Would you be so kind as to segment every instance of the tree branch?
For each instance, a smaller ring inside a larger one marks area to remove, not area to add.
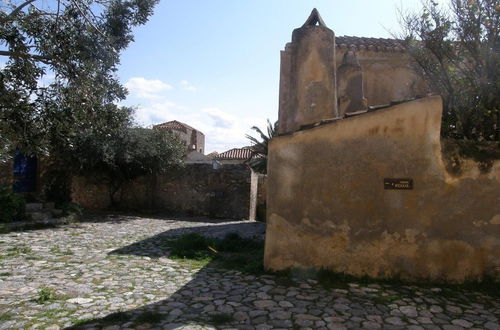
[[[3,25],[4,24],[11,20],[15,18],[15,17],[22,9],[36,0],[28,0],[26,1],[16,8],[8,15],[3,19],[0,21]]]
[[[52,63],[52,59],[51,57],[33,54],[19,52],[11,51],[6,51],[0,50],[0,56],[16,57],[21,58],[33,59],[47,64],[51,64]]]
[[[107,38],[107,36],[100,30],[95,25],[87,16],[84,12],[79,6],[77,2],[74,0],[70,0],[74,5],[80,13],[84,19],[90,26],[96,30],[99,34],[105,38]]]

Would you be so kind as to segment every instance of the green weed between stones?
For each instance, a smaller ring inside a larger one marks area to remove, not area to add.
[[[71,328],[73,328],[79,325],[87,324],[88,323],[92,321],[92,319],[83,319],[71,318],[70,320],[73,325]]]
[[[43,287],[39,289],[37,298],[34,300],[39,304],[43,304],[47,302],[55,300],[56,295],[53,289],[47,287]]]
[[[0,255],[0,259],[12,257],[16,257],[22,255],[28,255],[32,253],[33,251],[27,246],[23,245],[19,245],[19,246],[12,247],[7,249],[6,252],[6,254]]]
[[[44,304],[50,302],[52,302],[58,300],[62,300],[70,298],[70,296],[64,295],[57,295],[53,289],[48,287],[42,287],[38,290],[37,297],[32,301],[34,301],[39,304]]]
[[[74,255],[74,252],[69,249],[63,250],[61,250],[59,246],[55,246],[50,249],[50,252],[56,255]]]
[[[6,321],[11,320],[14,316],[14,314],[9,312],[5,312],[5,313],[0,314],[0,321]]]
[[[181,236],[175,239],[165,241],[166,245],[170,248],[170,258],[192,269],[197,269],[205,266],[210,263],[211,266],[227,269],[231,269],[253,274],[261,274],[264,272],[263,265],[263,255],[264,243],[260,241],[244,238],[235,233],[230,233],[223,239],[218,239],[208,238],[196,233],[190,233]]]

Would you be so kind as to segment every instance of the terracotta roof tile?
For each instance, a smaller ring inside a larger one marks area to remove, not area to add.
[[[235,148],[228,150],[219,154],[214,157],[214,159],[220,160],[239,159],[244,160],[248,159],[251,155],[252,151],[248,148]]]
[[[154,126],[154,128],[168,129],[179,130],[177,131],[187,132],[187,129],[193,130],[197,130],[196,129],[188,125],[178,121],[174,120],[172,121],[171,121],[159,124]]]
[[[345,36],[335,36],[336,47],[343,49],[348,49],[352,46],[358,50],[388,51],[395,52],[403,52],[404,50],[399,40],[395,39],[381,38],[369,38],[365,37]]]

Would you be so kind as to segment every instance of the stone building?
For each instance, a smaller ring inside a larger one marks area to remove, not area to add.
[[[292,34],[292,42],[287,44],[281,54],[279,110],[279,133],[297,129],[293,124],[299,122],[303,125],[311,124],[328,118],[334,118],[352,112],[365,109],[369,106],[388,104],[394,101],[409,99],[427,94],[427,86],[414,70],[409,57],[397,40],[391,39],[351,37],[347,36],[336,37],[333,31],[326,26],[315,8],[310,16],[301,28],[295,29]]]
[[[279,115],[279,135],[269,142],[267,189],[267,225],[264,264],[267,269],[278,270],[293,268],[326,269],[359,276],[385,277],[398,276],[403,278],[457,282],[489,278],[500,279],[500,159],[483,160],[465,156],[459,152],[447,152],[456,141],[443,141],[440,137],[442,101],[439,95],[407,100],[426,93],[425,86],[411,69],[408,57],[390,40],[342,37],[337,39],[315,9],[304,25],[293,31],[291,43],[287,44],[281,56]]]
[[[205,137],[203,133],[188,125],[178,121],[174,120],[160,124],[154,126],[155,129],[162,129],[170,131],[177,135],[181,140],[185,142],[187,149],[187,153],[194,151],[203,155],[205,151]]]

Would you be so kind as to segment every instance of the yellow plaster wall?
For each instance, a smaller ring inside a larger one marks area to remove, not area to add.
[[[275,138],[269,144],[268,177],[267,228],[265,252],[265,267],[274,270],[296,267],[303,268],[325,268],[356,275],[383,277],[398,275],[409,278],[419,278],[457,282],[481,278],[485,274],[500,279],[500,161],[496,161],[488,172],[478,171],[472,164],[458,176],[447,174],[441,154],[440,133],[442,102],[440,97],[429,97]],[[383,178],[413,178],[414,190],[384,190]]]
[[[425,95],[428,93],[428,87],[424,81],[417,73],[411,63],[411,58],[407,53],[398,51],[389,52],[381,51],[357,50],[356,54],[362,69],[363,75],[363,84],[365,97],[369,106],[388,104],[392,101],[399,101]],[[337,49],[336,60],[337,58],[337,67],[341,65],[341,61],[347,49]],[[339,80],[338,84],[342,83]]]

